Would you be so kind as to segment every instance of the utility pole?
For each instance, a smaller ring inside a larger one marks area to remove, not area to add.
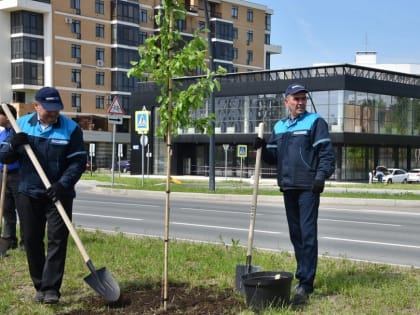
[[[215,132],[214,134],[215,126],[215,122],[211,120],[211,127],[214,132],[210,135],[209,144],[209,190],[215,192]],[[209,61],[209,65],[210,71],[214,71],[213,51],[213,47],[211,39],[210,22],[208,5],[208,1],[204,0],[205,17],[206,21],[206,28],[209,30],[208,35],[208,43]],[[212,91],[209,97],[210,108],[209,113],[215,115],[215,105],[214,92]]]

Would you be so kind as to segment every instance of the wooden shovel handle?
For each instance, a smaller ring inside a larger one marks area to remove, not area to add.
[[[4,208],[5,200],[5,196],[7,181],[7,172],[8,166],[7,164],[3,164],[2,183],[1,191],[0,196],[0,235],[2,231],[2,227]]]
[[[78,235],[63,206],[61,202],[58,199],[55,203],[59,213],[66,225],[78,248],[86,264],[90,259]],[[29,144],[24,145],[25,150],[34,166],[44,185],[46,189],[52,186],[37,158]],[[1,104],[3,110],[7,116],[12,126],[16,133],[21,132],[21,130],[15,120],[6,103]]]
[[[250,260],[252,250],[254,234],[254,230],[256,217],[257,199],[258,194],[259,182],[261,163],[262,149],[261,147],[257,149],[255,166],[253,190],[251,207],[250,216],[250,222],[248,240],[247,256],[247,260]],[[264,128],[264,124],[262,121],[259,125],[258,133],[258,137],[263,138]]]

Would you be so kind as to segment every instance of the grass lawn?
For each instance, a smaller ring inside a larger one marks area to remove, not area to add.
[[[283,309],[268,309],[262,314],[420,314],[420,269],[354,262],[344,259],[333,259],[321,257],[314,291],[309,304],[300,310],[293,310],[290,306]],[[0,302],[0,314],[19,315],[50,314],[108,314],[112,310],[106,305],[92,307],[89,302],[96,298],[96,293],[82,280],[89,272],[74,243],[70,240],[65,273],[60,304],[53,306],[34,304],[31,299],[35,292],[29,277],[24,253],[18,250],[9,251],[9,256],[0,260],[2,274]],[[105,266],[119,283],[123,294],[134,287],[145,290],[160,288],[163,266],[163,240],[150,238],[131,238],[119,233],[111,235],[100,232],[79,231],[80,237],[97,269]],[[220,292],[230,289],[234,298],[241,302],[235,310],[226,310],[226,314],[254,314],[244,305],[245,297],[236,293],[235,289],[235,267],[245,263],[246,249],[234,245],[192,243],[173,240],[170,244],[169,270],[170,286],[179,283],[187,284],[190,288],[207,287],[216,287]],[[261,266],[264,271],[294,271],[295,265],[294,257],[287,252],[279,253],[254,250],[252,264]],[[124,309],[114,310],[112,314],[143,314],[141,313],[124,313]],[[90,311],[84,313],[80,310]]]
[[[320,256],[314,292],[309,303],[303,309],[295,310],[290,307],[265,310],[262,315],[277,314],[420,314],[420,269],[350,261],[344,258],[338,260]],[[2,277],[0,284],[0,314],[17,315],[52,314],[174,314],[175,312],[161,313],[157,307],[149,312],[128,310],[123,308],[113,308],[105,303],[98,303],[98,295],[82,280],[89,272],[74,242],[70,239],[60,304],[53,306],[38,305],[32,302],[34,291],[28,272],[25,253],[18,250],[9,251],[9,257],[0,258]],[[236,266],[245,264],[246,249],[238,246],[234,241],[230,243],[220,239],[220,244],[191,243],[171,240],[169,247],[169,276],[170,288],[179,285],[187,286],[191,293],[199,288],[216,290],[216,306],[218,295],[229,294],[235,302],[224,309],[223,314],[234,314],[249,315],[254,313],[245,306],[245,297],[235,291],[235,276]],[[159,302],[163,268],[164,243],[162,239],[148,238],[133,238],[118,232],[111,234],[78,230],[80,237],[97,269],[105,266],[118,282],[124,296],[134,290],[154,293]],[[293,273],[295,269],[295,258],[289,253],[268,252],[254,249],[252,264],[260,266],[265,271],[288,271]],[[135,177],[115,176],[115,188],[165,190],[165,179],[147,179],[141,188],[141,178]],[[233,193],[252,194],[252,188],[248,182],[225,181],[217,184],[217,193]],[[207,182],[183,181],[183,184],[172,184],[170,190],[208,193]],[[83,179],[92,179],[103,182],[103,186],[110,186],[110,174],[84,174]],[[196,305],[196,312],[180,312],[176,314],[222,314],[213,312],[200,310],[200,305]],[[417,185],[394,185],[386,187],[390,189],[418,189]],[[265,188],[260,186],[260,194],[280,194],[276,188]],[[391,198],[405,199],[418,198],[413,194],[400,194]],[[179,302],[174,296],[169,296],[168,306]],[[344,197],[350,196],[359,198],[362,194],[339,193]],[[142,305],[150,299],[140,299],[136,302]],[[361,184],[355,186],[360,187],[378,186]],[[363,193],[369,196],[377,197],[378,194]]]

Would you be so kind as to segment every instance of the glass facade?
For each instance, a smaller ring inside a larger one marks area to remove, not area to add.
[[[307,105],[308,111],[317,112],[327,121],[332,138],[334,134],[350,133],[365,137],[369,135],[397,135],[418,136],[420,125],[420,99],[348,90],[331,90],[311,92]],[[266,134],[270,133],[275,123],[288,114],[284,105],[284,94],[273,94],[241,95],[215,98],[215,109],[216,119],[215,130],[216,136],[231,135],[238,138],[241,134],[253,134],[251,141],[257,132],[259,122],[264,121]],[[379,165],[390,167],[408,168],[408,160],[411,168],[420,167],[420,148],[414,148],[410,154],[406,146],[397,147],[393,146],[381,146],[377,147],[366,145],[343,144],[345,145],[335,145],[337,160],[337,169],[331,179],[346,180],[363,180],[368,177],[368,171]],[[249,157],[242,161],[236,155],[237,145],[242,143],[234,138],[230,142],[226,152],[222,143],[216,143],[215,154],[216,176],[235,176],[251,176],[254,167],[255,155],[252,145],[248,143]],[[187,158],[188,174],[199,175],[208,175],[208,152],[204,144],[195,144],[193,161]],[[277,171],[272,166],[263,165],[263,176],[274,177]],[[194,114],[196,118],[208,115],[208,106],[205,106]],[[160,150],[156,157],[158,161],[163,161],[165,152]],[[180,131],[184,135],[196,132],[189,129]],[[161,141],[156,141],[156,145],[161,146]],[[243,169],[240,167],[244,161]]]

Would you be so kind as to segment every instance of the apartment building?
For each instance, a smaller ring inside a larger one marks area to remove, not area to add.
[[[117,98],[125,113],[121,124],[116,125],[115,142],[124,144],[124,158],[130,155],[130,99],[137,83],[135,78],[128,78],[126,74],[131,67],[131,61],[138,60],[137,47],[159,31],[154,18],[161,6],[159,0],[33,0],[0,0],[0,19],[3,48],[0,53],[0,96],[1,100],[12,103],[17,107],[19,115],[33,111],[31,103],[37,90],[43,86],[55,86],[61,93],[65,106],[63,113],[77,121],[84,130],[84,136],[88,147],[90,142],[96,144],[97,167],[109,167],[111,159],[111,132],[114,127],[108,120],[108,109],[112,101]],[[281,52],[281,47],[270,44],[272,10],[265,6],[246,1],[232,0],[184,0],[187,13],[186,19],[176,21],[176,26],[187,40],[198,29],[205,28],[210,22],[211,38],[214,64],[223,66],[230,72],[241,72],[270,69],[270,56]],[[208,2],[207,11],[203,6]]]

